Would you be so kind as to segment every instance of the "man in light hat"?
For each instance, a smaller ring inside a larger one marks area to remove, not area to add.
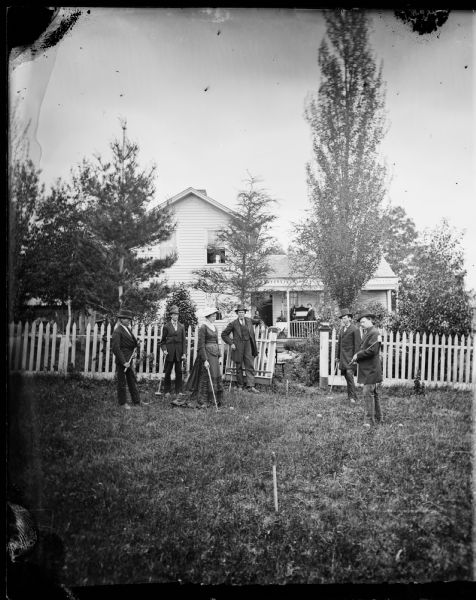
[[[178,306],[174,305],[169,308],[170,321],[163,326],[161,342],[160,346],[165,356],[164,392],[166,397],[170,397],[171,383],[171,377],[172,369],[175,368],[175,393],[179,396],[183,396],[182,391],[182,362],[186,357],[186,344],[185,327],[178,320],[179,314],[179,310]]]
[[[239,389],[243,389],[243,368],[245,369],[246,377],[246,389],[253,393],[259,393],[255,386],[254,358],[258,355],[257,347],[252,320],[245,316],[247,309],[240,304],[235,311],[238,318],[230,322],[223,331],[221,335],[222,339],[231,346],[231,357],[235,364],[237,385]]]
[[[131,409],[127,402],[127,385],[131,396],[132,404],[137,406],[141,404],[138,390],[134,364],[132,358],[134,351],[139,347],[139,343],[132,331],[131,327],[133,318],[133,313],[129,310],[121,309],[117,315],[118,321],[113,332],[111,339],[111,349],[116,359],[118,404],[126,409]]]
[[[358,316],[359,323],[364,330],[364,334],[358,352],[354,354],[352,361],[359,363],[358,378],[358,383],[363,384],[363,393],[366,411],[366,419],[364,426],[369,427],[382,421],[382,416],[379,398],[379,387],[382,381],[382,369],[380,357],[380,338],[379,333],[374,324],[376,318],[375,314],[369,312],[365,312]]]
[[[355,382],[354,379],[357,368],[356,363],[352,364],[352,357],[356,354],[359,349],[361,340],[360,331],[352,322],[353,314],[347,309],[342,309],[340,314],[341,326],[337,343],[336,352],[336,363],[338,363],[340,371],[344,374],[347,386],[347,395],[349,403],[355,403],[357,399]]]

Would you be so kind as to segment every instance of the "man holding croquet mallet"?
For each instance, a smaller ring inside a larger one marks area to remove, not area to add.
[[[127,402],[127,397],[126,384],[129,389],[133,405],[137,406],[141,404],[138,390],[134,364],[133,360],[139,346],[139,342],[132,332],[132,327],[133,313],[129,310],[121,309],[117,315],[118,321],[113,332],[111,339],[111,348],[116,360],[118,404],[126,409],[131,409]]]
[[[374,324],[376,318],[375,314],[363,312],[358,318],[359,323],[364,330],[364,334],[358,352],[353,355],[352,362],[358,363],[358,383],[363,384],[363,395],[365,403],[366,417],[364,426],[369,427],[382,422],[382,416],[379,398],[379,388],[382,381],[382,369],[380,357],[380,336],[378,331]]]
[[[340,317],[341,323],[341,327],[338,338],[336,350],[336,368],[338,364],[341,373],[345,376],[347,387],[347,395],[349,403],[355,403],[357,399],[354,377],[357,370],[357,365],[352,362],[352,358],[359,351],[361,340],[360,330],[352,323],[353,314],[346,308],[341,310]]]
[[[246,377],[246,390],[255,393],[259,393],[255,386],[255,382],[254,359],[258,354],[253,324],[250,318],[245,317],[245,312],[248,310],[240,304],[235,311],[238,318],[230,322],[223,331],[221,335],[222,339],[231,346],[231,359],[235,363],[237,387],[243,389],[243,368],[245,369]]]
[[[160,346],[165,357],[164,392],[166,398],[170,396],[171,386],[171,374],[173,367],[175,370],[175,392],[178,397],[183,396],[182,391],[182,362],[186,357],[186,344],[185,327],[178,320],[179,314],[179,310],[178,306],[174,305],[169,308],[170,319],[163,327],[161,342]]]

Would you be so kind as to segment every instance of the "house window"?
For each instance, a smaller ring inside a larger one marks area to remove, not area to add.
[[[176,231],[174,231],[170,238],[160,243],[158,247],[158,258],[163,259],[177,251],[177,238]]]
[[[220,230],[215,229],[213,230],[207,230],[207,264],[221,264],[225,263],[225,250],[224,246],[222,242],[218,240],[218,234]]]

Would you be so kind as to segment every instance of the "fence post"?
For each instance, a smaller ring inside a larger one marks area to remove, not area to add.
[[[320,359],[319,364],[320,364],[319,377],[319,386],[322,388],[327,388],[329,379],[329,336],[330,328],[329,323],[321,322],[319,329]]]

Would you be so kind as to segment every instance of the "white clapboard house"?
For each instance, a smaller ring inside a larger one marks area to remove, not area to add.
[[[175,231],[170,239],[156,246],[145,249],[148,255],[163,257],[172,252],[177,252],[177,261],[163,273],[170,284],[181,283],[191,286],[195,279],[193,272],[202,268],[220,269],[226,262],[226,248],[217,247],[216,233],[229,222],[233,210],[207,195],[206,190],[189,187],[163,203],[173,209],[177,226]],[[288,307],[311,303],[317,308],[322,298],[323,285],[317,279],[305,282],[295,276],[290,269],[287,254],[270,256],[270,270],[264,290],[269,294],[262,313],[267,325],[273,325],[279,319],[288,319]],[[391,291],[397,289],[398,279],[383,258],[377,270],[361,292],[361,300],[377,300],[390,310],[391,304]],[[199,290],[190,289],[191,295],[199,310],[216,301],[216,297],[210,296]]]

